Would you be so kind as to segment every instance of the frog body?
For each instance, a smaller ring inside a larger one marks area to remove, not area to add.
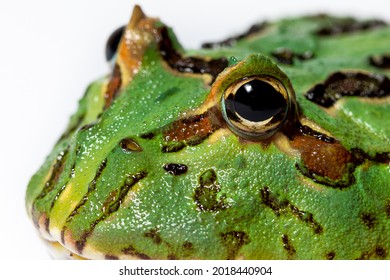
[[[111,74],[94,82],[89,86],[67,128],[40,169],[32,178],[27,189],[26,202],[28,213],[42,237],[54,247],[62,247],[68,257],[95,259],[390,259],[390,83],[388,79],[390,27],[380,21],[359,21],[349,18],[336,18],[320,15],[259,24],[244,34],[221,42],[205,44],[201,51],[183,50],[170,29],[157,19],[145,16],[139,7],[135,7],[130,23],[117,33],[122,35],[108,56],[112,67]]]

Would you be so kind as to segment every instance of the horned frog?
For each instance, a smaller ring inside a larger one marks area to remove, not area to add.
[[[390,29],[384,22],[376,20],[361,21],[350,18],[337,18],[323,15],[284,19],[273,23],[266,22],[255,25],[243,34],[219,42],[207,43],[198,51],[187,51],[181,47],[172,30],[157,19],[148,17],[136,6],[129,24],[113,33],[108,42],[106,54],[113,69],[109,75],[94,82],[89,86],[67,128],[40,169],[32,178],[27,189],[26,202],[28,213],[43,239],[63,257],[98,259],[390,259],[390,82],[388,78]]]

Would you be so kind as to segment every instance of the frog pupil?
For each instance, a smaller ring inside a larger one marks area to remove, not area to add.
[[[125,28],[125,26],[122,26],[114,31],[109,37],[107,41],[105,51],[106,61],[109,62],[114,56],[117,50],[121,38]]]
[[[286,101],[281,93],[278,92],[273,86],[266,82],[256,79],[254,79],[241,86],[236,92],[229,95],[225,102],[228,110],[237,114],[248,121],[257,122],[264,121],[285,110],[286,106]]]

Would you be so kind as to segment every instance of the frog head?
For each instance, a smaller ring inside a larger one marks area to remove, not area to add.
[[[322,16],[291,19],[257,25],[244,34],[224,41],[205,45],[200,51],[186,51],[180,46],[171,29],[157,19],[147,17],[137,5],[128,25],[115,31],[108,42],[106,54],[112,70],[110,74],[94,82],[89,86],[67,128],[42,166],[29,183],[26,200],[28,212],[42,237],[54,248],[62,248],[67,256],[104,259],[238,259],[317,259],[390,258],[390,201],[389,134],[390,84],[385,71],[374,65],[386,50],[390,29],[380,24],[364,24],[352,20],[354,26],[361,24],[363,30],[348,30],[348,20]],[[369,47],[359,47],[355,44],[368,36],[377,42]],[[346,30],[342,36],[328,27],[337,24]],[[343,48],[349,44],[349,55]]]

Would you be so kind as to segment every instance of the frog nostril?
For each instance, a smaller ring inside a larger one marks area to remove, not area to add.
[[[183,174],[187,172],[188,168],[186,165],[182,164],[168,163],[163,166],[164,171],[165,170],[170,174],[175,176]]]
[[[106,61],[109,62],[112,60],[116,52],[119,45],[120,41],[125,29],[125,26],[122,26],[115,30],[109,37],[107,41],[105,51]]]
[[[140,152],[143,150],[142,148],[134,139],[130,138],[126,138],[121,140],[120,145],[123,151],[128,153],[131,152]]]

